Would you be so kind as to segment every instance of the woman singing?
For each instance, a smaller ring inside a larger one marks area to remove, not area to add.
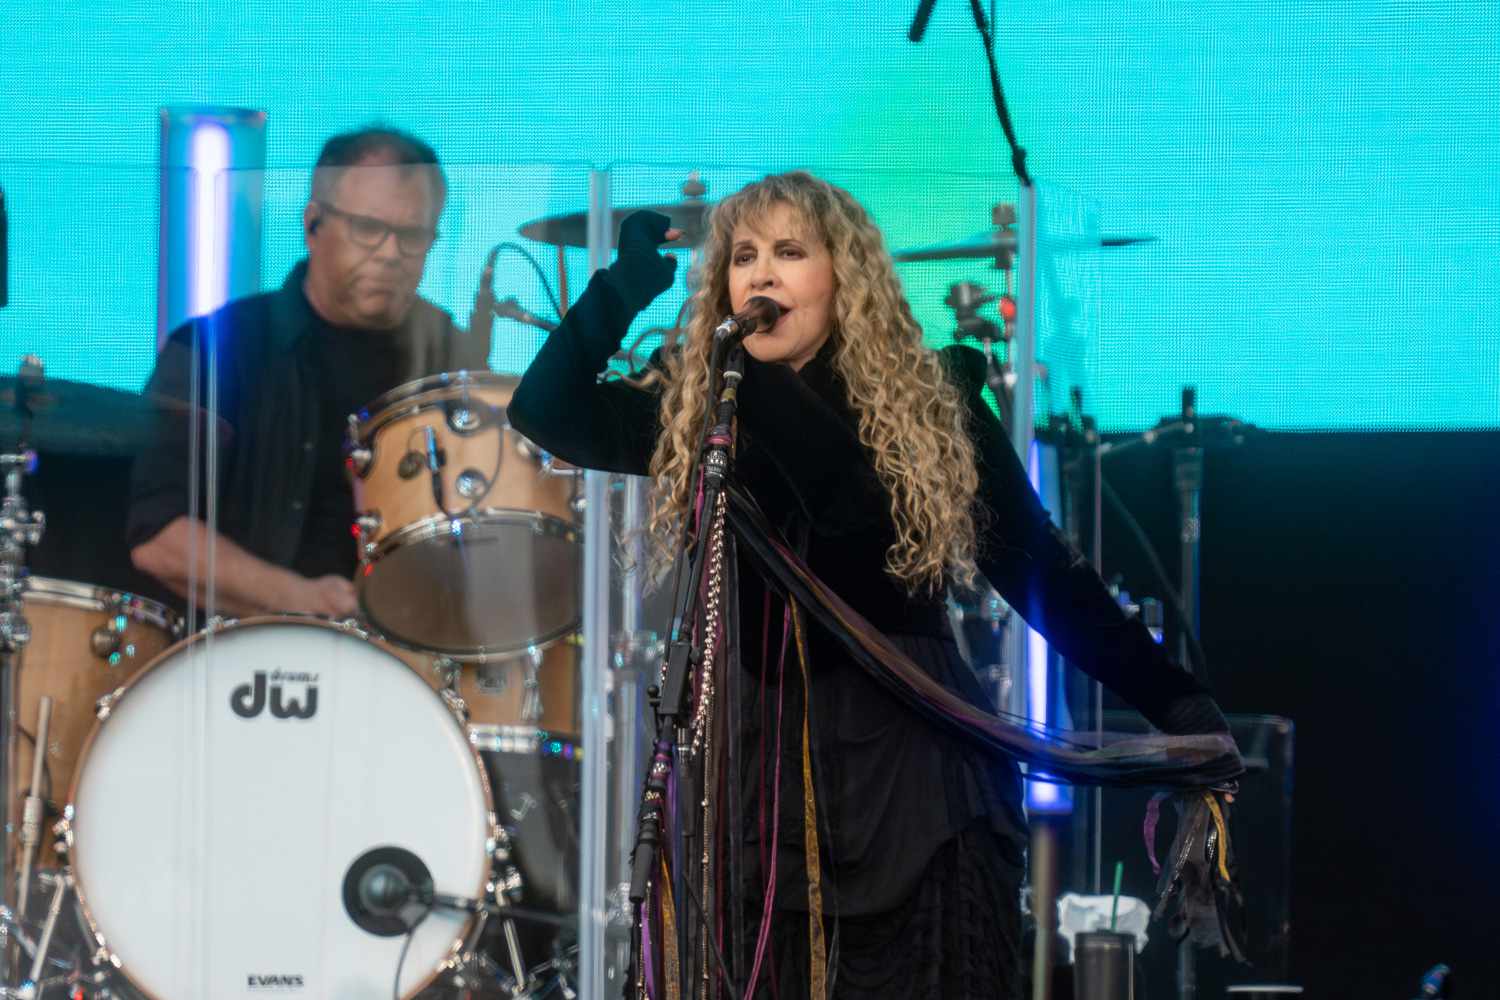
[[[944,593],[985,579],[1068,659],[1115,690],[1165,733],[1225,733],[1226,722],[1210,696],[1118,607],[1098,576],[1055,530],[995,416],[983,399],[985,359],[969,348],[926,349],[877,228],[851,195],[807,173],[793,172],[756,181],[715,207],[695,274],[686,333],[635,379],[598,381],[634,317],[672,283],[676,260],[658,249],[678,236],[663,216],[638,212],[622,225],[618,259],[595,278],[531,365],[509,407],[513,427],[576,465],[651,477],[650,541],[661,566],[693,523],[694,471],[708,407],[712,330],[758,295],[781,306],[775,326],[745,338],[732,479],[814,575],[930,678],[974,707],[994,709],[952,638]],[[744,996],[871,998],[1009,998],[1020,992],[1020,889],[1026,840],[1017,764],[923,714],[854,660],[847,643],[795,612],[742,545],[735,563],[737,628],[720,699],[739,699],[723,732],[720,811],[696,816],[733,846],[693,856],[694,892],[666,916],[710,929],[696,967],[711,979],[723,967]],[[661,912],[647,946],[663,955]],[[663,981],[660,959],[646,978]]]

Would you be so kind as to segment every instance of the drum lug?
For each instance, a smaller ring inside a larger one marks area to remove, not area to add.
[[[443,690],[449,692],[456,692],[461,675],[462,667],[456,660],[449,656],[440,654],[433,657],[431,667],[440,680]]]
[[[347,417],[348,430],[345,448],[347,469],[356,477],[362,478],[366,476],[373,461],[373,449],[361,443],[359,431],[360,425],[360,417],[358,413],[350,413]]]
[[[470,717],[466,702],[458,690],[462,667],[457,661],[445,655],[437,655],[432,660],[431,667],[438,678],[441,685],[438,692],[443,702],[460,726],[467,730]],[[469,742],[473,746],[473,733],[469,732]]]
[[[537,723],[542,719],[544,711],[539,681],[539,670],[543,661],[543,652],[535,646],[530,646],[526,653],[524,671],[524,693],[521,711],[521,718],[524,723]]]
[[[523,880],[521,874],[514,866],[507,864],[496,881],[492,882],[488,887],[491,894],[498,901],[520,902],[523,894]]]
[[[124,692],[125,687],[121,686],[99,698],[96,703],[95,717],[101,721],[107,720],[112,712],[113,705]]]
[[[52,828],[54,839],[54,849],[59,856],[65,856],[69,854],[74,841],[74,837],[71,824],[72,816],[72,808],[69,806],[65,808],[64,816],[56,822]]]
[[[359,538],[362,561],[374,556],[377,546],[375,538],[381,527],[384,520],[378,510],[371,510],[359,514],[355,519],[354,525]]]
[[[346,459],[347,466],[352,475],[362,479],[366,476],[373,461],[373,450],[367,447],[360,446],[349,449]]]
[[[461,401],[451,402],[446,405],[446,421],[450,429],[459,435],[471,435],[481,430],[494,420],[486,420],[485,410],[490,409],[482,400],[472,400],[466,393]]]

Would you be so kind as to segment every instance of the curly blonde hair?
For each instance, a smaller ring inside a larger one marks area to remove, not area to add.
[[[978,483],[975,454],[966,429],[967,410],[934,353],[925,347],[880,232],[861,205],[843,190],[803,171],[763,177],[723,201],[713,209],[699,262],[690,276],[686,332],[663,347],[663,369],[642,377],[643,384],[661,382],[660,432],[650,464],[652,484],[646,533],[652,551],[651,564],[659,572],[676,549],[682,524],[687,523],[692,486],[689,482],[709,397],[708,370],[713,327],[731,311],[728,273],[733,233],[742,223],[755,224],[782,203],[791,207],[810,238],[820,238],[832,257],[835,282],[832,363],[847,390],[847,402],[858,419],[858,435],[888,493],[896,540],[886,552],[886,569],[912,592],[940,593],[949,580],[968,586],[976,579],[974,504]]]

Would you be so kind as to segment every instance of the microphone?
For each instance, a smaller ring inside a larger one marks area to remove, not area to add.
[[[437,507],[440,512],[444,510],[441,468],[443,461],[437,446],[436,434],[431,426],[423,428],[425,440],[426,465],[430,475],[431,485],[434,500]]]
[[[494,315],[512,320],[550,332],[556,330],[558,324],[554,322],[535,315],[522,307],[515,297],[508,297],[495,303],[492,307]]]
[[[750,299],[743,310],[725,319],[714,331],[714,340],[720,342],[737,342],[745,337],[775,325],[782,315],[782,308],[778,303],[764,296],[757,296]]]
[[[433,885],[430,871],[417,855],[403,848],[388,846],[374,848],[357,857],[347,870],[342,889],[343,901],[350,919],[363,930],[380,937],[394,937],[408,933],[433,902]]]

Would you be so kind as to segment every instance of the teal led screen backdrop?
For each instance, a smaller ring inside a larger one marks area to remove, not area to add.
[[[377,121],[413,130],[437,147],[459,192],[423,291],[464,319],[486,247],[514,236],[517,220],[586,208],[588,167],[612,166],[615,202],[670,200],[689,171],[702,170],[713,199],[760,172],[799,166],[821,171],[867,201],[894,248],[942,242],[985,229],[993,204],[1016,196],[967,0],[938,0],[926,41],[915,47],[904,37],[917,0],[603,0],[587,3],[300,0],[183,3],[14,0],[0,35],[4,105],[0,173],[10,210],[10,305],[0,312],[0,370],[12,372],[22,352],[43,354],[52,375],[139,390],[155,349],[159,108],[202,103],[264,110],[268,153],[262,283],[274,287],[295,258],[306,172],[326,135]],[[1493,0],[1328,2],[1263,0],[1007,2],[996,5],[998,59],[1013,115],[1034,176],[1092,204],[1102,234],[1154,236],[1155,242],[1100,253],[1088,270],[1089,345],[1057,370],[1084,373],[1090,407],[1108,430],[1145,427],[1175,410],[1181,386],[1196,385],[1200,407],[1278,429],[1480,428],[1500,425],[1500,263],[1500,5]],[[968,278],[998,288],[999,274],[974,262],[901,265],[909,296],[934,345],[952,338],[947,285]],[[498,324],[493,365],[518,371],[540,343],[526,328]],[[536,280],[515,260],[499,291],[544,312]],[[581,252],[567,261],[574,295],[588,275]]]

